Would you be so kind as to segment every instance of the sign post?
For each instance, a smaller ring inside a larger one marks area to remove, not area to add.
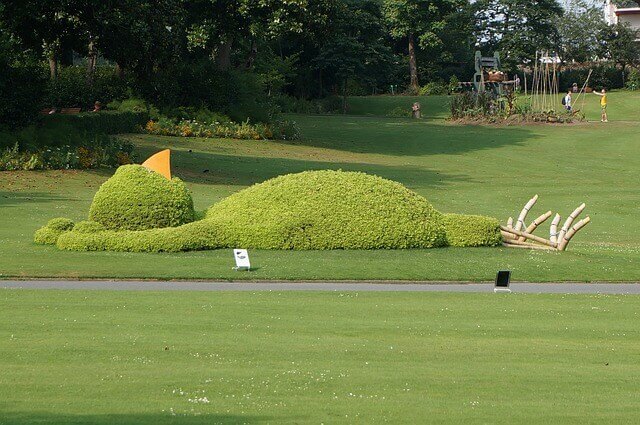
[[[250,262],[247,249],[234,249],[234,256],[236,265],[233,269],[237,271],[243,270],[250,271]]]

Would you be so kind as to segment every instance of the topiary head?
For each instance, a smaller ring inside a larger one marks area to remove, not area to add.
[[[169,180],[160,174],[138,165],[125,165],[118,168],[115,174],[102,185],[96,194],[90,209],[89,219],[102,224],[105,228],[115,230],[140,230],[178,226],[194,220],[194,214],[193,201],[190,193],[182,181],[176,178]]]

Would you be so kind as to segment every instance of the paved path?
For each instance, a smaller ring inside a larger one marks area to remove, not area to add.
[[[0,289],[56,289],[105,290],[204,291],[348,291],[411,292],[493,292],[493,284],[487,283],[441,283],[435,282],[415,283],[389,282],[381,283],[364,282],[360,283],[332,282],[215,282],[193,281],[125,281],[91,280],[80,281],[68,280],[26,280],[20,281],[0,280]],[[622,283],[618,284],[604,283],[585,284],[581,283],[515,283],[511,285],[512,291],[518,293],[550,293],[621,294],[640,294],[640,283]]]

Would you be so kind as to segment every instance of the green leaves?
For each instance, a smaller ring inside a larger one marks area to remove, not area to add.
[[[157,228],[178,226],[194,220],[193,202],[189,191],[180,179],[175,178],[170,181],[161,175],[138,165],[126,165],[119,168],[114,175],[102,185],[96,194],[90,209],[89,216],[90,220],[100,223],[107,229],[118,230],[141,230]]]

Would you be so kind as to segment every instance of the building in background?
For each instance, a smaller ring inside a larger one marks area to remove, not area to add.
[[[610,0],[606,0],[604,13],[606,22],[610,25],[614,25],[618,23],[627,23],[634,29],[640,31],[640,7],[636,6],[632,7],[620,7],[618,6]],[[639,37],[637,41],[640,41]]]

